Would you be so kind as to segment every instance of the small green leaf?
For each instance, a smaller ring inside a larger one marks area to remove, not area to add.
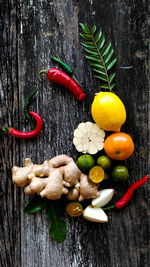
[[[109,51],[111,47],[111,42],[109,42],[102,48],[101,52],[103,57],[107,54],[108,54]]]
[[[91,35],[90,34],[80,33],[80,36],[85,39],[88,40],[92,40],[93,39]]]
[[[114,83],[110,85],[110,90],[111,92],[114,87],[115,87],[115,83]]]
[[[108,79],[103,76],[104,75],[101,75],[97,76],[93,76],[101,80],[108,82]]]
[[[107,66],[107,70],[111,69],[115,64],[117,60],[116,58],[112,60]]]
[[[95,33],[97,28],[96,25],[93,25],[91,31],[94,36],[94,32]]]
[[[92,70],[98,73],[103,74],[105,77],[106,75],[106,74],[105,70],[101,69],[102,70],[96,69],[94,69]]]
[[[95,51],[90,49],[84,48],[85,51],[90,54],[94,55],[98,55],[99,54]]]
[[[93,56],[89,56],[87,55],[84,57],[86,58],[93,61],[98,62],[100,62],[100,59]]]
[[[105,42],[105,38],[103,34],[102,34],[99,41],[97,45],[98,45],[98,49],[100,50],[103,46]]]
[[[66,237],[67,231],[66,223],[65,222],[61,220],[56,218],[57,219],[54,219],[52,220],[50,228],[49,233],[52,238],[53,239],[58,242],[62,242],[64,241]]]
[[[24,212],[29,214],[36,213],[42,210],[46,207],[46,200],[38,196],[35,196],[35,197],[31,199],[31,200],[28,204],[24,209]]]
[[[102,69],[105,69],[103,65],[101,63],[97,64],[90,61],[88,61],[89,65]],[[100,62],[101,62],[101,61],[100,60]]]
[[[88,33],[89,35],[90,31],[87,25],[85,24],[80,23],[79,25],[80,25],[84,33]]]
[[[112,82],[115,76],[115,73],[112,73],[109,77],[110,84]]]
[[[108,84],[104,84],[99,86],[104,89],[109,89],[110,91],[110,88]]]
[[[114,53],[114,50],[112,48],[110,52],[108,53],[110,54],[107,54],[104,58],[105,65],[109,60],[110,60]]]
[[[95,47],[93,43],[89,42],[84,42],[82,43],[81,43],[84,47],[89,48],[94,48],[95,50]]]
[[[96,35],[95,37],[95,41],[96,43],[100,40],[102,33],[100,30]]]

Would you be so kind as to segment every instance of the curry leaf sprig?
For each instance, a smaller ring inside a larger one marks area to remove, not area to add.
[[[83,31],[84,32],[79,35],[87,41],[81,43],[83,46],[86,53],[85,58],[89,60],[88,61],[89,65],[92,66],[93,71],[97,74],[93,77],[95,77],[103,81],[103,83],[99,86],[102,88],[112,91],[115,85],[114,81],[115,75],[115,73],[110,72],[110,71],[115,64],[117,60],[117,59],[113,57],[114,53],[111,42],[109,42],[105,43],[105,38],[101,30],[97,30],[97,28],[94,24],[91,29],[85,24],[80,23],[80,25]]]

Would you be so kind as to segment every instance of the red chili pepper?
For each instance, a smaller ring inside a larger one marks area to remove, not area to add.
[[[124,207],[132,197],[136,189],[140,187],[149,179],[149,175],[144,176],[141,180],[140,180],[132,184],[124,195],[120,200],[115,203],[115,205],[108,207],[104,208],[104,210],[108,210],[117,207],[115,208],[120,209]]]
[[[46,73],[47,78],[51,81],[57,84],[61,85],[66,88],[74,95],[77,100],[84,100],[86,96],[84,92],[83,92],[81,88],[69,75],[62,71],[56,68],[51,68],[48,70],[42,70],[40,71],[38,76],[40,81],[41,79],[40,75],[43,73]]]
[[[34,130],[29,132],[22,132],[10,127],[4,127],[3,130],[6,131],[13,136],[19,138],[24,138],[26,139],[31,138],[37,136],[39,132],[40,132],[42,128],[43,122],[41,118],[37,113],[30,111],[29,110],[29,114],[34,118],[36,122],[36,126]]]
[[[115,205],[116,208],[119,209],[123,208],[128,202],[131,198],[135,190],[140,187],[149,179],[149,175],[146,175],[144,178],[138,181],[131,185],[125,194]]]

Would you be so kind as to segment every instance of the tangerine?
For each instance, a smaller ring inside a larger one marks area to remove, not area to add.
[[[108,136],[105,141],[104,144],[104,148],[105,152],[111,159],[118,160],[124,160],[128,158],[133,154],[134,150],[134,143],[131,137],[127,134],[123,132],[119,132],[121,133],[114,133]]]

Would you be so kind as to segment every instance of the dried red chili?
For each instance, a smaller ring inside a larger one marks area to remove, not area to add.
[[[120,200],[115,203],[115,205],[105,208],[103,209],[105,210],[113,208],[121,209],[122,208],[127,204],[132,197],[136,189],[140,187],[149,179],[149,175],[146,175],[145,177],[140,180],[132,184],[124,195]]]
[[[29,114],[34,118],[36,122],[36,126],[34,130],[29,132],[25,132],[19,131],[11,127],[3,127],[2,130],[8,133],[17,138],[26,138],[24,139],[32,138],[38,135],[42,128],[43,122],[41,118],[37,113],[30,111],[29,110]]]
[[[41,70],[38,75],[40,81],[41,79],[41,74],[44,73],[45,73],[47,77],[50,81],[55,83],[61,85],[66,88],[74,95],[77,100],[84,100],[86,96],[85,94],[79,85],[67,74],[59,69],[55,68],[51,68],[48,70]]]

